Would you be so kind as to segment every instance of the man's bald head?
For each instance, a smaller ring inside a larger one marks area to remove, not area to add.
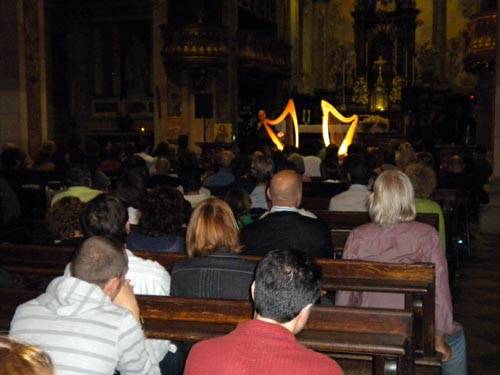
[[[269,196],[274,206],[299,207],[302,199],[302,181],[300,175],[291,170],[283,170],[274,175],[271,181],[269,191]]]

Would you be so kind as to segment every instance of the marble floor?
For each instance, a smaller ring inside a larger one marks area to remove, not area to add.
[[[472,255],[458,272],[454,296],[455,320],[459,322],[464,326],[468,348],[469,375],[500,375],[500,237],[479,234],[473,227]]]

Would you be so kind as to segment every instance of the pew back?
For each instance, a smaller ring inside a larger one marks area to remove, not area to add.
[[[379,375],[388,373],[405,374],[413,374],[412,328],[412,313],[393,310],[361,309],[338,307],[326,307],[314,306],[306,328],[298,335],[298,339],[309,348],[332,355],[359,355],[372,357],[376,363],[374,374]],[[150,296],[137,296],[144,323],[145,334],[150,338],[194,342],[226,334],[233,330],[238,323],[251,319],[253,311],[252,305],[245,301],[200,299]],[[36,292],[13,289],[0,289],[4,302],[0,308],[0,330],[8,330],[12,316],[17,306],[37,296]],[[386,372],[389,367],[394,372]]]

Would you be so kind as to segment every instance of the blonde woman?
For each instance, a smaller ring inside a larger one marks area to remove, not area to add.
[[[209,198],[200,204],[194,211],[188,224],[186,239],[186,251],[188,258],[175,264],[172,271],[171,295],[186,297],[235,299],[248,299],[250,295],[250,288],[253,278],[255,265],[242,259],[238,255],[241,251],[242,247],[239,241],[239,229],[235,218],[228,204],[218,198]]]
[[[50,357],[41,350],[34,346],[27,345],[10,339],[6,337],[0,337],[0,375],[53,375],[54,373],[53,366]]]
[[[466,375],[466,359],[465,340],[462,328],[453,321],[452,305],[448,281],[448,269],[444,250],[440,246],[439,234],[432,226],[414,221],[416,214],[414,190],[409,178],[402,172],[397,170],[389,170],[380,174],[376,180],[368,204],[371,223],[360,226],[352,231],[346,243],[343,255],[343,259],[358,259],[372,261],[402,263],[431,262],[435,264],[436,276],[436,301],[435,308],[436,350],[442,354],[442,375]],[[400,294],[380,293],[338,292],[336,298],[336,305],[404,309],[404,295]]]

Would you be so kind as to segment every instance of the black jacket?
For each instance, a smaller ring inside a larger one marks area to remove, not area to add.
[[[241,259],[238,255],[232,254],[222,248],[221,250],[206,257],[200,257],[188,258],[174,264],[171,274],[171,296],[202,298],[233,299],[240,299],[249,300],[250,296],[250,287],[254,277],[254,271],[256,264]]]
[[[296,212],[282,211],[268,214],[267,216],[243,228],[241,234],[241,242],[245,245],[244,255],[264,255],[268,252],[275,249],[296,249],[304,252],[312,258],[328,258],[333,256],[333,249],[330,231],[327,225],[319,220],[303,216]]]

